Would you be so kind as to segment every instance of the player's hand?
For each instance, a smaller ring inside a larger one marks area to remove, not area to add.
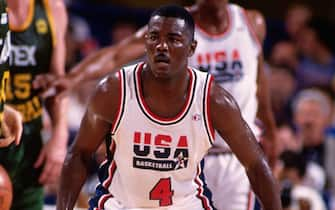
[[[33,85],[34,89],[40,89],[41,91],[40,96],[44,98],[54,96],[56,100],[59,100],[68,95],[70,91],[74,88],[75,84],[75,82],[73,78],[69,76],[59,76],[52,74],[41,74],[37,76],[33,82]]]
[[[0,147],[6,147],[12,143],[13,141],[17,145],[19,145],[23,129],[22,119],[22,115],[17,111],[7,105],[6,105],[4,109],[3,120],[1,124],[2,134],[3,138],[0,138]]]
[[[41,151],[37,160],[34,165],[35,168],[41,167],[43,164],[43,169],[41,174],[39,178],[39,182],[42,184],[51,184],[55,183],[59,179],[63,163],[66,155],[67,149],[66,144],[61,144],[57,142],[67,142],[63,139],[59,139],[62,138],[66,138],[68,137],[54,135],[43,147]]]

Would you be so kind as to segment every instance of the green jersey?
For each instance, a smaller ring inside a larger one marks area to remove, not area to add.
[[[22,113],[24,123],[39,121],[41,120],[42,108],[42,102],[38,95],[38,91],[32,88],[32,83],[37,74],[47,73],[50,69],[53,46],[53,35],[52,18],[49,12],[49,8],[46,0],[30,0],[29,12],[27,20],[23,24],[22,26],[16,28],[10,27],[11,33],[11,52],[9,62],[11,71],[10,90],[6,92],[6,96],[9,103]]]
[[[41,118],[42,110],[42,101],[38,96],[38,92],[32,88],[32,83],[36,75],[49,72],[53,48],[55,45],[53,37],[50,10],[48,3],[55,0],[29,0],[28,13],[27,18],[21,26],[17,27],[10,26],[11,36],[11,46],[9,59],[10,77],[8,88],[6,88],[6,103],[11,105],[23,114],[24,127],[20,145],[12,144],[4,148],[0,148],[0,164],[3,165],[9,174],[13,185],[13,200],[11,210],[18,210],[27,209],[42,210],[43,202],[43,187],[38,181],[42,168],[43,167],[35,168],[34,164],[38,158],[43,145],[41,134],[42,122]]]
[[[7,9],[6,1],[4,0],[0,0],[0,122],[2,122],[3,111],[4,105],[6,99],[5,95],[5,91],[6,83],[8,82],[9,78],[8,64],[9,46],[10,45],[9,34],[8,20]],[[0,126],[0,136],[2,136],[1,125]]]

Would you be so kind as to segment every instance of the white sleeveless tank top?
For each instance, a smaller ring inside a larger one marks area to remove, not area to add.
[[[257,58],[260,52],[260,45],[252,29],[249,25],[244,9],[234,4],[228,4],[229,26],[223,34],[216,35],[212,35],[203,30],[200,26],[196,25],[195,34],[195,38],[198,42],[198,44],[194,55],[189,60],[189,65],[202,71],[208,72],[214,76],[216,82],[228,91],[236,100],[241,110],[243,117],[254,132],[255,133],[257,129],[254,123],[256,118],[257,106],[256,89],[257,91],[257,72],[258,62]]]
[[[209,116],[209,89],[212,79],[211,75],[189,68],[188,72],[190,77],[188,97],[182,111],[176,117],[169,119],[160,117],[151,112],[143,98],[140,75],[144,64],[140,63],[123,69],[119,72],[121,80],[121,91],[120,108],[112,129],[112,143],[110,147],[113,158],[100,168],[108,173],[104,174],[100,171],[100,197],[92,199],[97,201],[99,207],[108,209],[108,202],[110,198],[117,200],[126,208],[165,209],[212,209],[209,198],[205,196],[205,191],[202,172],[201,161],[213,142],[214,133]]]

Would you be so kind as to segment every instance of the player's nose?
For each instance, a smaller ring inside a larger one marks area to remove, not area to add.
[[[167,51],[168,49],[168,45],[166,41],[164,40],[166,39],[160,39],[159,43],[156,45],[157,52],[158,51]]]

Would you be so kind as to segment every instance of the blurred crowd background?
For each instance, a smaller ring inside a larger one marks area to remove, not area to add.
[[[247,1],[230,1],[248,9],[257,9],[264,15],[267,25],[267,34],[264,44],[265,67],[268,75],[271,95],[271,101],[277,124],[278,130],[280,157],[274,172],[282,188],[282,199],[284,206],[292,206],[292,202],[298,198],[301,206],[306,210],[335,210],[335,105],[335,0],[324,0],[320,1],[308,0],[294,2],[290,0],[274,1],[261,0]],[[146,23],[152,10],[157,6],[168,3],[175,3],[186,6],[195,2],[191,0],[155,0],[151,1],[127,0],[118,1],[110,0],[66,0],[69,14],[69,25],[66,40],[67,51],[66,60],[66,66],[68,70],[90,53],[100,48],[117,43],[134,32]],[[73,138],[79,126],[87,98],[97,82],[92,82],[81,87],[70,96],[70,109],[68,114],[71,136]],[[77,204],[85,208],[86,196],[94,192],[96,180],[92,169],[92,178],[85,186],[82,194],[83,204]],[[54,201],[54,187],[49,185],[46,197],[46,204],[51,206]],[[104,149],[102,146],[96,156],[97,165],[102,161]],[[44,135],[48,135],[46,123],[46,131]]]

